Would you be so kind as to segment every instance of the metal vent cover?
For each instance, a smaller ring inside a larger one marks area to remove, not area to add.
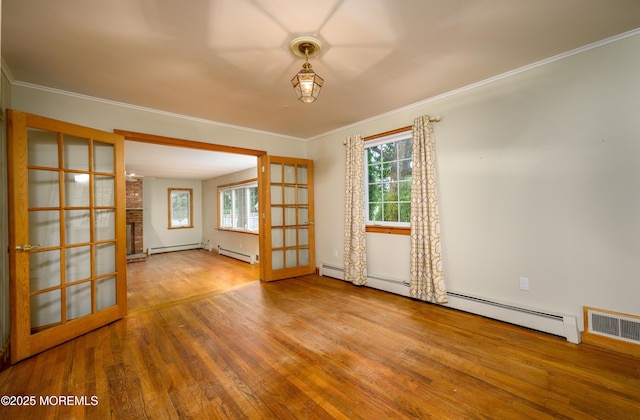
[[[640,319],[635,319],[624,315],[598,311],[589,309],[588,314],[589,332],[638,344],[640,344]]]

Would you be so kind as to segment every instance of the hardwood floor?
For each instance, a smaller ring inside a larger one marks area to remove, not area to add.
[[[170,283],[181,278],[186,289],[208,277],[211,254],[197,251],[138,264],[153,264],[146,279],[169,296],[154,290],[142,299],[133,288],[129,300],[139,302],[126,318],[26,360],[0,373],[0,395],[36,396],[35,406],[0,406],[0,418],[95,418],[256,418],[299,419],[350,418],[355,419],[418,418],[455,419],[478,418],[509,419],[513,418],[640,419],[640,360],[591,347],[568,343],[564,339],[363,287],[314,275],[268,283],[248,280],[247,263],[215,273],[220,284],[192,292]],[[82,405],[41,404],[41,396],[74,396]],[[177,266],[172,257],[189,259],[189,268]],[[136,267],[138,276],[146,269]]]
[[[259,279],[259,268],[257,264],[251,265],[235,259],[219,256],[215,253],[202,250],[190,250],[192,251],[173,252],[149,255],[145,262],[136,262],[127,264],[127,275],[128,307],[129,311],[189,298],[217,290],[226,290],[235,286]]]

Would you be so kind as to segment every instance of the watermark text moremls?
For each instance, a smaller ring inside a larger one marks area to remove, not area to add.
[[[99,401],[97,396],[86,396],[64,395],[52,395],[50,396],[40,396],[40,405],[59,406],[65,405],[68,406],[98,406]]]

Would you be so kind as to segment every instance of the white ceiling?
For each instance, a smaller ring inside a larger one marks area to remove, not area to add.
[[[640,27],[640,0],[318,0],[311,2],[288,0],[57,0],[2,0],[2,58],[11,80],[202,119],[307,139],[486,79]],[[317,101],[309,105],[298,101],[289,82],[291,78],[304,62],[289,51],[289,42],[300,35],[317,36],[323,43],[322,53],[309,61],[326,82]]]
[[[191,149],[150,144],[133,141],[125,141],[126,170],[127,174],[141,175],[145,177],[202,180],[209,179],[251,168],[257,167],[257,158],[253,156]]]

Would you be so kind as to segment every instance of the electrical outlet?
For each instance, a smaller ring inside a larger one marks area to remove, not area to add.
[[[338,257],[338,251],[337,249],[333,249],[333,255],[334,257]]]
[[[529,289],[529,279],[526,277],[520,277],[519,280],[520,289],[526,291],[530,290]]]

